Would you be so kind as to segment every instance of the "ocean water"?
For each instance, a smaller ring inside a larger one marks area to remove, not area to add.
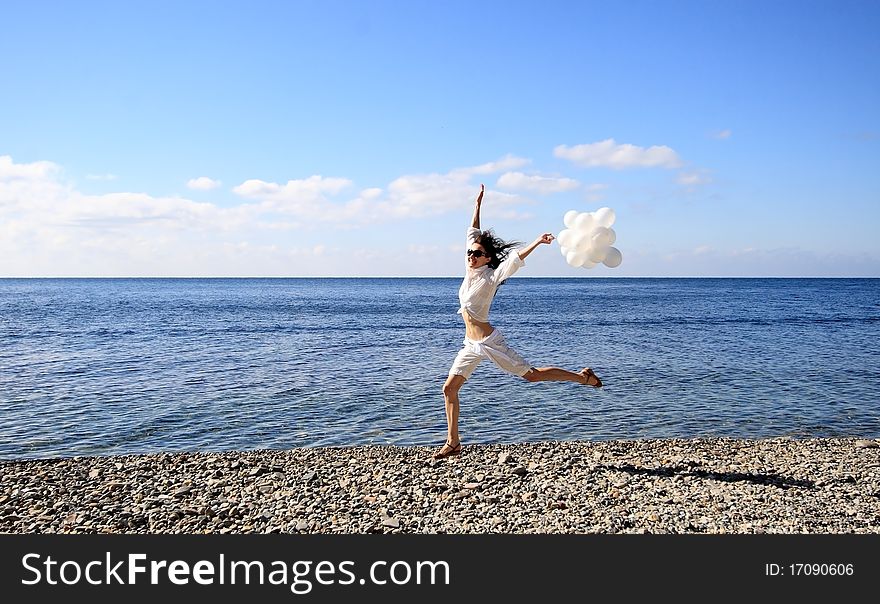
[[[446,432],[441,385],[465,335],[456,304],[460,279],[0,279],[0,460],[62,456],[377,444],[440,445]],[[845,436],[880,437],[880,279],[552,279],[518,277],[501,287],[492,308],[492,322],[534,366],[593,367],[606,384],[602,391],[570,383],[527,383],[483,362],[461,391],[461,433],[465,443],[485,443],[716,436],[751,438],[779,436],[808,437]]]

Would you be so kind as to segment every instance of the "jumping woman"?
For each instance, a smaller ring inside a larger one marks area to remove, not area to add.
[[[475,203],[472,225],[467,232],[466,273],[459,291],[460,309],[465,325],[464,345],[455,358],[443,389],[448,430],[446,442],[433,458],[440,459],[461,454],[461,444],[458,430],[459,408],[459,391],[464,383],[483,359],[489,359],[505,371],[531,382],[546,381],[570,381],[599,388],[603,383],[589,367],[574,372],[555,367],[534,368],[508,345],[502,334],[489,323],[489,310],[497,288],[523,266],[525,258],[541,244],[549,244],[555,239],[551,233],[545,233],[523,249],[513,249],[517,242],[506,242],[494,236],[492,231],[480,231],[480,211],[484,190],[483,184]]]

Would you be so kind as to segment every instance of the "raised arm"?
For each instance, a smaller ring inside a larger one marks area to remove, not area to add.
[[[554,240],[554,236],[549,233],[545,233],[530,244],[524,248],[518,250],[519,257],[524,260],[531,252],[541,244],[550,244]]]
[[[482,200],[484,192],[484,186],[485,185],[481,184],[481,188],[478,196],[476,200],[472,223],[472,228],[480,229],[480,207]]]

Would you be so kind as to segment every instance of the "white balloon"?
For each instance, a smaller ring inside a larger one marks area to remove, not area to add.
[[[616,216],[614,210],[606,206],[595,211],[594,216],[595,224],[606,227],[610,227],[614,223]]]
[[[591,241],[593,247],[600,248],[610,246],[612,242],[611,230],[606,227],[600,226],[593,229],[591,233]]]
[[[585,254],[579,253],[574,251],[570,251],[566,256],[566,260],[568,264],[574,267],[581,267],[587,259]]]
[[[617,238],[616,232],[611,227],[616,219],[616,212],[608,207],[603,207],[593,212],[580,212],[571,209],[565,213],[563,220],[566,228],[559,232],[557,239],[561,252],[570,266],[591,269],[601,263],[610,268],[615,268],[622,263],[622,255],[618,248],[612,247]]]
[[[587,255],[589,260],[596,263],[603,262],[610,248],[608,247],[591,247]]]
[[[587,252],[591,245],[591,241],[588,233],[580,230],[575,230],[568,246],[571,249],[573,249],[583,253]]]
[[[573,228],[582,231],[588,232],[593,226],[594,222],[594,218],[592,213],[586,212],[578,214],[573,223]]]
[[[557,237],[558,244],[565,247],[571,247],[571,241],[575,234],[571,229],[565,229],[560,231]]]
[[[614,247],[610,247],[606,256],[603,261],[603,264],[610,268],[615,268],[621,264],[622,260],[622,254],[618,249]]]

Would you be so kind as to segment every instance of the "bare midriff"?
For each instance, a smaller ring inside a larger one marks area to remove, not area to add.
[[[462,314],[466,329],[466,337],[471,340],[478,341],[482,340],[489,336],[495,329],[489,323],[476,320],[465,311]]]

